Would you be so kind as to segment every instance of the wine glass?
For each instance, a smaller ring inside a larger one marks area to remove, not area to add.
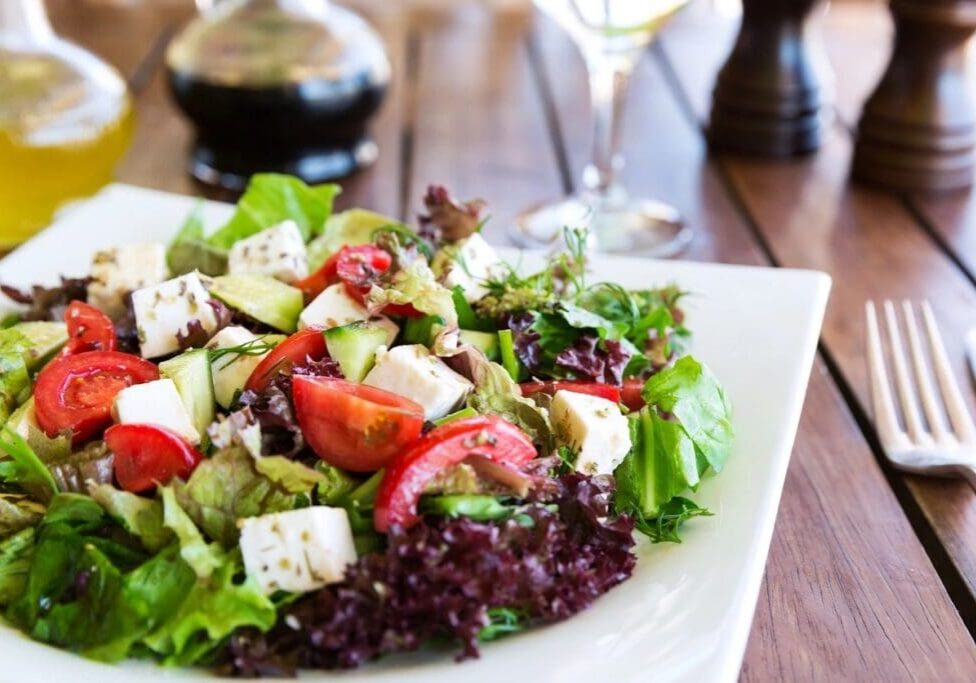
[[[669,257],[683,250],[693,235],[676,209],[659,201],[629,196],[615,178],[624,161],[617,151],[621,102],[629,77],[642,53],[665,22],[689,0],[535,0],[536,6],[551,17],[573,40],[582,53],[589,77],[594,133],[592,157],[583,174],[583,191],[572,197],[530,209],[518,217],[513,227],[513,237],[521,246],[534,247],[555,246],[561,241],[564,227],[589,227],[589,248],[601,251]]]

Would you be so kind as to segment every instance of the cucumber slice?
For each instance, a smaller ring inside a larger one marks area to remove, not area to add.
[[[329,355],[338,362],[345,378],[353,382],[361,382],[373,366],[377,349],[387,344],[388,337],[386,329],[374,323],[362,321],[326,330],[324,334]]]
[[[502,365],[516,383],[521,381],[523,368],[515,352],[512,330],[506,329],[498,331],[499,349]]]
[[[463,329],[459,331],[459,339],[462,344],[469,344],[481,350],[489,360],[496,361],[499,356],[499,339],[497,333],[493,332],[481,332]]]
[[[439,316],[426,315],[418,318],[408,318],[403,329],[403,342],[406,344],[420,344],[426,346],[430,346],[433,341],[433,326],[438,324],[443,326],[444,320]]]
[[[292,334],[297,328],[298,317],[303,307],[303,298],[301,290],[285,284],[269,276],[252,274],[222,276],[213,279],[209,292],[230,307],[274,328]]]
[[[215,418],[215,400],[208,349],[192,349],[159,364],[159,370],[162,377],[172,379],[194,426],[201,435],[205,435],[208,428]]]
[[[17,408],[9,417],[5,425],[9,429],[23,438],[27,440],[31,427],[40,429],[36,421],[36,415],[34,409],[34,399],[32,395],[28,400]]]
[[[66,325],[60,322],[31,321],[18,323],[9,328],[0,331],[0,349],[4,350],[17,348],[22,352],[27,369],[32,371],[40,367],[58,352],[68,339]]]

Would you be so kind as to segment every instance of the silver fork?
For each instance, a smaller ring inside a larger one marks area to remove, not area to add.
[[[976,488],[976,429],[954,376],[929,303],[924,300],[920,305],[925,334],[925,344],[910,301],[903,301],[901,307],[908,340],[908,357],[905,351],[895,305],[889,300],[883,304],[891,363],[895,377],[902,421],[896,408],[884,356],[875,304],[869,300],[866,304],[867,345],[873,409],[877,432],[886,455],[892,464],[902,470],[917,474],[964,477]],[[939,389],[937,394],[932,379],[933,370]]]

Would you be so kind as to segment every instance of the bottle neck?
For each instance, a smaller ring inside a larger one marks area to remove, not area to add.
[[[52,29],[42,0],[0,0],[0,36],[13,38],[19,41],[32,42],[40,42],[52,38],[54,34]]]

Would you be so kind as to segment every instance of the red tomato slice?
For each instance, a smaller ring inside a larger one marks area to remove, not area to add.
[[[374,509],[374,528],[384,533],[392,526],[410,527],[420,520],[416,510],[419,499],[430,480],[438,473],[461,462],[470,455],[477,454],[499,463],[519,467],[534,458],[537,453],[529,437],[512,423],[495,416],[479,416],[455,421],[434,429],[393,460],[387,468],[379,487]]]
[[[44,432],[53,437],[65,430],[72,430],[74,444],[86,441],[111,423],[111,408],[115,396],[125,387],[159,379],[157,365],[133,355],[114,351],[90,351],[57,358],[43,368],[37,377],[34,390],[36,416],[38,424]]]
[[[615,403],[621,403],[621,388],[603,383],[578,381],[535,381],[520,384],[521,391],[523,396],[530,396],[536,393],[543,393],[552,395],[561,390],[591,395],[607,399]]]
[[[388,252],[374,245],[362,245],[353,247],[344,247],[339,253],[336,269],[338,278],[350,286],[360,289],[365,294],[378,278],[388,270],[392,264],[392,257]]]
[[[339,256],[339,252],[331,256],[318,270],[305,278],[292,283],[292,286],[296,287],[302,290],[305,300],[309,301],[314,298],[330,285],[334,284],[338,281],[337,272],[337,267]]]
[[[629,410],[640,410],[645,404],[641,394],[645,384],[646,380],[642,378],[633,377],[625,379],[623,385],[621,393],[621,401]]]
[[[69,339],[60,353],[65,356],[90,351],[115,351],[117,340],[114,326],[110,318],[99,310],[81,301],[72,301],[65,309],[64,315]]]
[[[309,360],[320,360],[328,354],[324,336],[322,330],[318,328],[308,328],[292,335],[279,344],[257,365],[245,384],[245,390],[260,391],[267,387],[271,380],[280,374],[290,374],[293,367]]]
[[[167,484],[174,476],[186,479],[204,458],[200,453],[176,433],[160,426],[147,424],[118,424],[107,429],[104,436],[106,444],[114,456],[113,465],[116,480],[124,490],[135,493],[153,490],[157,484]]]
[[[307,441],[318,456],[330,464],[350,471],[365,472],[378,470],[420,436],[424,421],[423,407],[399,395],[372,387],[332,378],[305,376],[294,376],[292,392],[297,419]]]

